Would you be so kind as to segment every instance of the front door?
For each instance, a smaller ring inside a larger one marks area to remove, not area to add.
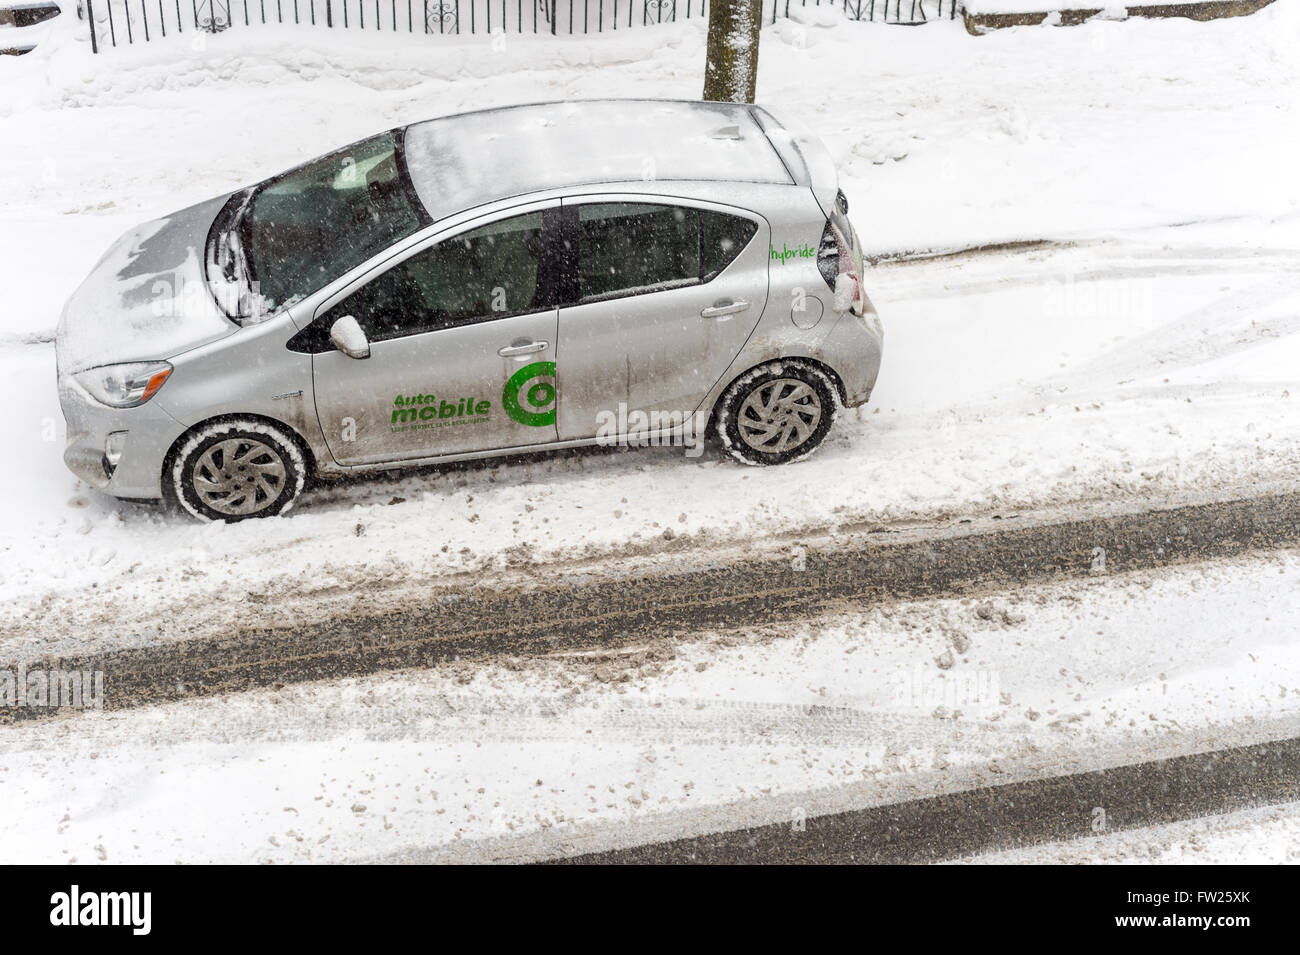
[[[558,223],[558,209],[516,214],[472,227],[427,247],[371,277],[316,319],[327,330],[340,316],[354,316],[370,342],[370,357],[357,360],[331,348],[314,355],[313,374],[317,411],[330,452],[341,465],[361,465],[519,447],[555,441],[557,400],[554,357],[557,329],[554,271],[546,260],[546,231]]]

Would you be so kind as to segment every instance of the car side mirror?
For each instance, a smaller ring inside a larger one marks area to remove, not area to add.
[[[370,355],[370,346],[367,338],[356,319],[350,315],[346,315],[336,320],[330,328],[330,340],[338,350],[353,359],[367,359]]]

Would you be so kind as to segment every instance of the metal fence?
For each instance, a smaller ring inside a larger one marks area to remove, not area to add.
[[[573,35],[621,30],[707,16],[707,0],[82,0],[94,51],[145,42],[178,34],[244,29],[269,24],[287,24],[318,28],[433,35],[524,33]],[[798,8],[824,5],[841,7],[849,19],[904,24],[956,18],[958,0],[762,0],[763,20],[770,23]]]

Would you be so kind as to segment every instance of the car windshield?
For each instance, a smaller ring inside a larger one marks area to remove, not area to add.
[[[292,304],[429,223],[430,219],[408,184],[399,131],[378,135],[296,168],[252,190],[242,204],[232,232],[226,239],[237,265],[228,271],[257,294],[240,298],[255,300],[252,308],[241,304],[240,315],[244,319]]]

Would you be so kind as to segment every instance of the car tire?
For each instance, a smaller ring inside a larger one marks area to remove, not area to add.
[[[794,360],[781,360],[759,366],[745,373],[727,388],[718,402],[715,428],[722,445],[730,456],[747,465],[774,465],[804,459],[819,447],[838,415],[841,406],[837,388],[827,374],[811,363]]]
[[[237,419],[214,422],[197,428],[183,440],[164,475],[164,490],[188,513],[199,520],[233,522],[282,514],[289,510],[304,487],[307,470],[304,453],[295,438],[284,429],[256,419]]]

